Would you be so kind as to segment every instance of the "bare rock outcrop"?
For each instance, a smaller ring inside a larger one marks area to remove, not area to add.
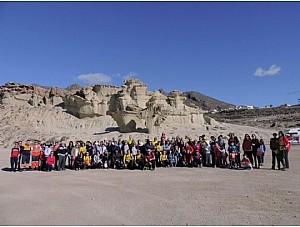
[[[58,105],[63,102],[62,97],[66,95],[67,92],[64,89],[52,87],[53,88],[38,86],[40,85],[27,85],[16,83],[8,83],[0,87],[0,104],[23,104],[27,103],[32,106],[45,105]]]
[[[7,104],[26,105],[34,107],[49,106],[58,106],[68,114],[71,114],[79,119],[92,118],[96,117],[103,120],[109,117],[115,121],[118,126],[120,132],[147,132],[153,134],[159,133],[164,124],[198,124],[203,125],[210,124],[218,124],[208,117],[204,118],[203,115],[204,111],[199,107],[190,105],[188,106],[184,103],[186,98],[180,91],[174,91],[168,94],[158,90],[152,91],[147,91],[147,85],[136,79],[127,79],[122,87],[108,85],[82,86],[76,85],[72,85],[65,89],[54,87],[45,87],[37,85],[26,85],[14,83],[9,83],[0,87],[0,104]]]

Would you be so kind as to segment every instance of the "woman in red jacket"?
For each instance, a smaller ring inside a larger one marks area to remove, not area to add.
[[[51,171],[54,170],[55,166],[55,162],[56,160],[54,154],[54,153],[52,150],[51,152],[47,159],[47,171]]]

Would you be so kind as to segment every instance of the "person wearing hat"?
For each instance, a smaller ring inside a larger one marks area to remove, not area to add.
[[[270,139],[270,148],[272,152],[272,165],[271,169],[274,170],[275,170],[275,164],[277,158],[277,167],[279,170],[279,163],[277,155],[278,155],[279,147],[279,139],[277,137],[277,133],[273,133],[273,138]]]

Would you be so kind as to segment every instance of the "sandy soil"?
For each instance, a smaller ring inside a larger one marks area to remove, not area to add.
[[[265,166],[259,170],[236,170],[205,168],[172,168],[168,169],[160,168],[155,171],[103,170],[97,170],[53,172],[20,172],[13,173],[2,170],[0,174],[1,183],[0,188],[0,225],[300,225],[300,176],[300,146],[293,146],[290,155],[290,170],[286,171],[270,170],[271,155],[267,153]],[[9,166],[9,153],[7,149],[0,149],[0,163],[1,169]]]

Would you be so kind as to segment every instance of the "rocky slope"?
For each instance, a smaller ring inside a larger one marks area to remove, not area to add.
[[[183,94],[186,98],[185,103],[186,104],[188,105],[193,104],[201,108],[201,109],[209,111],[227,109],[236,107],[235,106],[235,105],[218,100],[211,97],[207,96],[195,91],[186,91],[188,92],[183,92]]]
[[[228,111],[224,111],[212,114],[207,114],[207,116],[211,117],[218,121],[242,125],[246,125],[251,126],[265,128],[280,129],[285,128],[300,127],[300,105],[293,106],[283,106],[270,108],[252,109],[232,110]]]

